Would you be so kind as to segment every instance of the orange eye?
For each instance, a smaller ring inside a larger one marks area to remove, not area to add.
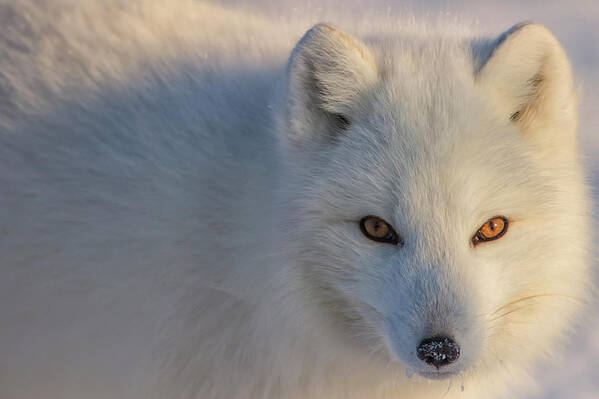
[[[366,216],[360,220],[360,228],[363,234],[368,238],[374,241],[389,243],[396,245],[400,243],[399,237],[390,224],[378,217],[374,216]]]
[[[472,239],[473,246],[483,242],[495,240],[503,236],[507,230],[508,226],[508,221],[504,216],[499,216],[490,219],[482,225],[478,231]]]

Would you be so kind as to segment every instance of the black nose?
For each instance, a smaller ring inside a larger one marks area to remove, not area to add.
[[[434,366],[438,369],[454,362],[459,358],[460,350],[458,345],[452,338],[446,337],[434,337],[423,340],[417,348],[417,355],[420,360],[430,365]]]

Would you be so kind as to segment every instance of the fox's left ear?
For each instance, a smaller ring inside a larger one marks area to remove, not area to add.
[[[577,106],[570,65],[561,45],[548,29],[541,25],[528,23],[522,23],[511,28],[503,34],[490,46],[482,54],[476,74],[476,82],[483,87],[485,94],[493,97],[494,102],[505,116],[521,127],[524,132],[533,136],[542,141],[555,141],[556,137],[547,137],[557,135],[566,140],[575,134],[577,122],[576,110]]]
[[[359,113],[364,95],[377,79],[377,70],[374,57],[369,48],[359,40],[346,33],[327,24],[316,24],[305,34],[293,51],[288,64],[286,108],[286,135],[284,139],[291,148],[303,147],[311,143],[318,145],[325,144],[348,128],[353,121],[354,116]]]

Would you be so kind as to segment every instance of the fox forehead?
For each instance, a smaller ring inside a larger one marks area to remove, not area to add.
[[[389,214],[398,213],[413,221],[422,220],[427,213],[431,219],[440,219],[433,213],[441,211],[460,216],[466,209],[473,222],[491,212],[501,210],[523,212],[521,195],[517,197],[518,204],[511,205],[515,192],[512,188],[518,187],[518,192],[528,192],[531,206],[539,199],[537,194],[546,193],[551,181],[537,178],[543,174],[534,160],[534,152],[507,118],[499,120],[478,100],[480,95],[469,81],[442,80],[428,72],[421,71],[419,79],[428,73],[427,86],[422,90],[412,90],[409,95],[401,95],[402,90],[410,87],[395,76],[382,79],[376,95],[371,97],[369,110],[354,117],[353,125],[327,154],[331,159],[326,168],[326,191],[336,192],[331,198],[345,198],[348,202],[341,212],[355,212],[357,217],[368,208]],[[413,214],[419,218],[407,217]]]

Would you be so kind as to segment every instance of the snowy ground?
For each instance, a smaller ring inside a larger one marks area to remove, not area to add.
[[[563,44],[570,57],[582,93],[581,110],[581,144],[587,157],[595,192],[599,186],[599,1],[595,0],[537,0],[521,1],[517,0],[491,1],[463,0],[457,1],[425,0],[421,1],[361,0],[222,0],[221,2],[276,17],[291,19],[305,15],[314,16],[314,23],[323,19],[334,23],[340,19],[339,14],[364,15],[374,14],[397,15],[414,14],[428,19],[447,18],[474,23],[480,31],[497,34],[519,21],[533,21],[542,23],[551,29]],[[595,305],[584,323],[585,327],[574,336],[564,358],[551,365],[545,365],[537,371],[543,386],[543,391],[533,399],[599,399],[599,322]]]

